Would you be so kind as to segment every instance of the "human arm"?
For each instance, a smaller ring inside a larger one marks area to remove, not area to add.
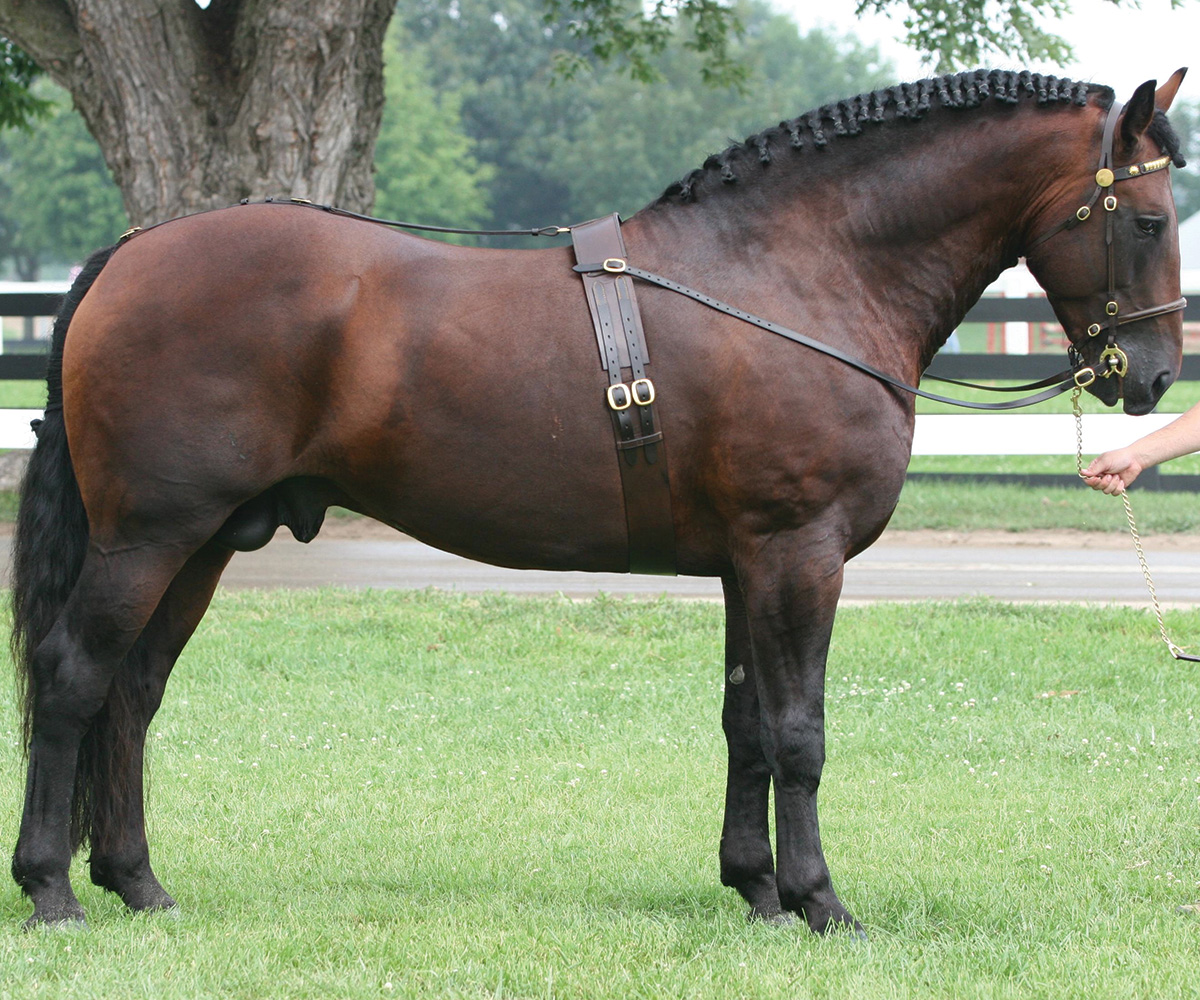
[[[1137,440],[1128,446],[1103,453],[1091,462],[1083,474],[1088,486],[1115,496],[1132,484],[1142,471],[1160,463],[1200,450],[1200,403],[1197,403],[1169,424]]]

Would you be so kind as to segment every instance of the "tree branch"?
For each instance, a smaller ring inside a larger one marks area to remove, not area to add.
[[[43,70],[61,85],[68,86],[72,65],[81,52],[81,44],[74,17],[64,0],[0,0],[0,33],[14,42],[34,59]]]

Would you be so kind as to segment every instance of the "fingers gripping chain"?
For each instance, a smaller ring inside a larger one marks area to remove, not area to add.
[[[1188,654],[1171,639],[1166,629],[1161,606],[1142,543],[1127,490],[1122,489],[1119,495],[1122,501],[1135,552],[1151,601],[1160,636],[1174,659],[1200,662],[1200,656]],[[1083,470],[1082,423],[1082,413],[1079,400],[1081,390],[1077,387],[1073,392],[1071,399],[1076,431],[1076,456],[1077,474],[1082,480],[1087,478]]]

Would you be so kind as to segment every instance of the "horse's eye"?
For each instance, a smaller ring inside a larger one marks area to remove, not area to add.
[[[1166,221],[1164,217],[1139,217],[1135,223],[1139,235],[1147,237],[1158,237],[1164,230]]]

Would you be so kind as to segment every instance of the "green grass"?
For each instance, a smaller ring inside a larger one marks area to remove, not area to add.
[[[45,406],[47,395],[45,382],[40,380],[0,380],[0,408],[41,408]]]
[[[1118,498],[1104,496],[1082,485],[1070,488],[1034,488],[1017,485],[962,482],[912,481],[905,484],[888,530],[1009,531],[1048,530],[1052,531],[1073,530],[1126,533],[1128,529],[1123,506]],[[1169,533],[1194,533],[1200,530],[1200,499],[1195,494],[1140,491],[1136,486],[1129,492],[1139,531],[1145,534]]]
[[[1200,819],[1200,674],[1167,658],[1148,614],[1128,609],[974,603],[845,608],[838,621],[828,679],[829,757],[822,792],[823,839],[840,894],[872,934],[868,944],[816,939],[801,929],[747,925],[739,898],[718,885],[716,858],[723,781],[721,608],[709,603],[545,600],[331,592],[221,594],[180,666],[151,734],[151,828],[158,872],[182,904],[179,917],[132,917],[75,873],[91,923],[89,933],[21,933],[28,906],[12,885],[0,897],[0,997],[383,997],[1144,998],[1194,995],[1200,924],[1175,909],[1200,897],[1195,847]],[[0,840],[13,843],[22,769],[10,720],[0,777],[5,798]],[[1171,613],[1178,640],[1200,637],[1200,613]]]

